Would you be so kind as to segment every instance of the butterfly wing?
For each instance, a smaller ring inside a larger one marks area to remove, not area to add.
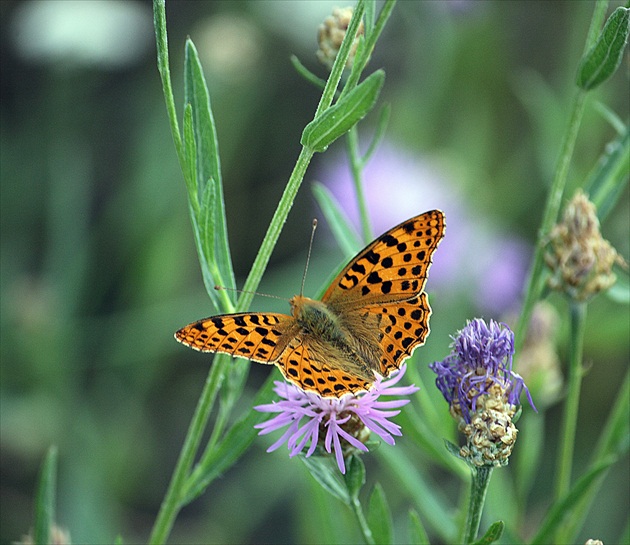
[[[433,210],[409,219],[386,232],[361,251],[341,272],[335,279],[321,300],[341,312],[345,309],[365,307],[377,303],[389,303],[408,300],[420,294],[424,287],[434,252],[444,235],[445,227],[444,214],[438,210]]]
[[[323,397],[341,396],[350,392],[355,393],[368,390],[374,381],[374,375],[358,368],[352,368],[342,353],[333,346],[323,343],[315,337],[305,334],[299,334],[290,340],[286,348],[275,363],[287,380],[292,382],[305,391],[313,391]]]
[[[379,355],[368,359],[373,370],[384,376],[388,376],[408,358],[416,347],[423,344],[429,332],[429,318],[431,311],[427,295],[423,292],[433,254],[444,235],[445,227],[444,214],[438,210],[433,210],[409,219],[380,236],[357,255],[340,273],[324,295],[323,301],[337,313],[356,342],[357,351]]]
[[[241,313],[215,316],[198,321],[186,326],[175,333],[175,338],[180,342],[196,350],[204,352],[219,352],[256,361],[262,363],[274,363],[292,338],[295,321],[291,316],[277,313]]]
[[[415,348],[422,345],[429,333],[429,318],[431,311],[426,292],[401,303],[367,307],[368,314],[379,316],[379,343],[381,351],[380,362],[380,375],[389,376],[394,370],[398,369],[404,360],[411,356]]]

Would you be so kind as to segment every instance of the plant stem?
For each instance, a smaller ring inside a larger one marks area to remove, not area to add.
[[[568,492],[570,486],[573,456],[579,406],[582,372],[583,343],[586,318],[586,303],[571,301],[570,306],[570,326],[568,379],[567,394],[565,402],[556,470],[555,497],[557,501]]]
[[[478,533],[479,528],[487,491],[492,473],[493,467],[489,466],[476,467],[472,469],[471,489],[467,519],[462,543],[469,544],[474,542]]]
[[[347,137],[347,150],[350,162],[351,172],[355,189],[359,211],[361,224],[361,228],[363,243],[366,244],[373,238],[369,218],[363,186],[362,173],[364,165],[360,155],[357,126],[353,126],[349,131]]]
[[[374,537],[363,512],[362,506],[357,496],[351,499],[351,507],[355,515],[366,544],[371,545],[375,545]]]
[[[181,493],[191,467],[211,410],[219,387],[217,383],[223,376],[219,369],[221,365],[216,365],[222,360],[228,360],[228,357],[221,355],[214,358],[216,364],[212,366],[197,405],[173,474],[149,539],[149,543],[154,544],[164,543],[168,537],[180,508]]]
[[[572,102],[568,125],[562,144],[553,179],[546,204],[533,260],[527,281],[523,307],[515,331],[515,350],[518,355],[523,344],[535,302],[538,300],[542,288],[541,281],[541,274],[543,270],[543,259],[544,243],[557,218],[566,184],[567,176],[585,105],[587,92],[581,89],[577,89]],[[608,0],[598,0],[595,5],[585,45],[584,52],[588,51],[596,40],[598,31],[601,27],[605,17]]]
[[[237,312],[247,309],[254,296],[252,292],[257,289],[286,219],[290,210],[314,152],[307,148],[303,147],[298,158],[267,231],[243,288],[243,292],[239,298],[236,308]]]

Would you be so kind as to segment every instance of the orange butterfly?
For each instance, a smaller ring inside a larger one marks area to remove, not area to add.
[[[320,301],[297,295],[290,300],[292,315],[253,312],[221,315],[204,319],[186,326],[175,333],[175,339],[201,352],[220,352],[262,363],[277,365],[284,377],[304,390],[317,392],[320,396],[329,397],[369,390],[375,380],[375,373],[388,376],[424,342],[429,332],[428,322],[431,311],[424,288],[433,254],[444,235],[445,221],[442,211],[433,210],[414,217],[389,230],[363,249],[337,276]]]

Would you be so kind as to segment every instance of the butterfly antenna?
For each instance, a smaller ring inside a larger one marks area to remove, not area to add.
[[[231,291],[238,293],[247,293],[264,297],[273,298],[285,301],[289,300],[279,296],[268,294],[247,290],[242,290],[240,289],[215,285],[214,289],[218,291],[222,290]]]
[[[307,258],[304,270],[301,287],[300,294],[302,296],[304,291],[305,281],[308,268],[310,260],[312,247],[314,238],[315,231],[317,227],[317,219],[313,219],[311,235],[308,250]]]

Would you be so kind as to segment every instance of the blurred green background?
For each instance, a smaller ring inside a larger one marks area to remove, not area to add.
[[[119,533],[127,544],[147,540],[212,358],[178,346],[171,334],[181,326],[215,312],[203,289],[189,221],[185,189],[173,147],[156,66],[150,1],[21,2],[6,0],[0,3],[1,83],[1,493],[0,543],[19,539],[33,524],[33,496],[38,469],[49,444],[59,447],[58,520],[76,543],[110,543]],[[428,386],[432,382],[427,364],[446,356],[450,335],[474,316],[501,319],[518,310],[518,298],[566,122],[576,69],[594,4],[586,1],[398,2],[368,69],[384,68],[388,77],[380,99],[393,107],[387,137],[364,175],[375,235],[399,221],[436,206],[446,210],[448,229],[427,285],[434,310],[431,338],[413,359]],[[231,1],[174,1],[166,6],[176,99],[182,96],[183,45],[187,35],[195,42],[205,66],[219,138],[231,248],[238,281],[242,285],[298,153],[300,133],[315,111],[319,93],[296,74],[289,61],[291,53],[324,78],[326,71],[315,62],[317,27],[339,2]],[[297,459],[289,459],[285,449],[265,454],[272,440],[263,436],[230,471],[178,517],[172,543],[276,543],[319,542],[322,514],[313,507],[324,495]],[[590,306],[584,359],[588,365],[578,423],[576,473],[583,469],[628,365],[628,308],[601,295]],[[259,291],[289,298],[299,290],[312,216],[322,216],[310,188],[315,180],[330,187],[350,215],[357,210],[348,181],[342,140],[313,161]],[[625,122],[628,118],[628,55],[617,75],[590,96],[570,174],[570,193],[584,180],[615,132],[597,107],[603,102]],[[629,494],[628,458],[613,466],[582,533],[612,544],[626,523]],[[544,454],[521,525],[535,527],[550,503],[560,405],[551,404],[539,417],[545,421]],[[305,292],[312,296],[343,257],[325,226],[317,234]],[[628,190],[602,228],[604,234],[626,259],[630,253]],[[367,456],[369,485],[381,480],[402,526],[410,504],[378,457]],[[351,516],[329,500],[340,543],[359,540]],[[272,368],[252,365],[243,408]],[[455,503],[458,489],[448,475],[436,471],[433,484]],[[289,311],[283,302],[257,297],[253,309]],[[366,143],[378,117],[372,113],[359,127]],[[558,331],[560,359],[565,362],[566,318]],[[562,318],[567,314],[566,302],[556,296],[550,298]],[[424,393],[445,405],[430,387]]]

